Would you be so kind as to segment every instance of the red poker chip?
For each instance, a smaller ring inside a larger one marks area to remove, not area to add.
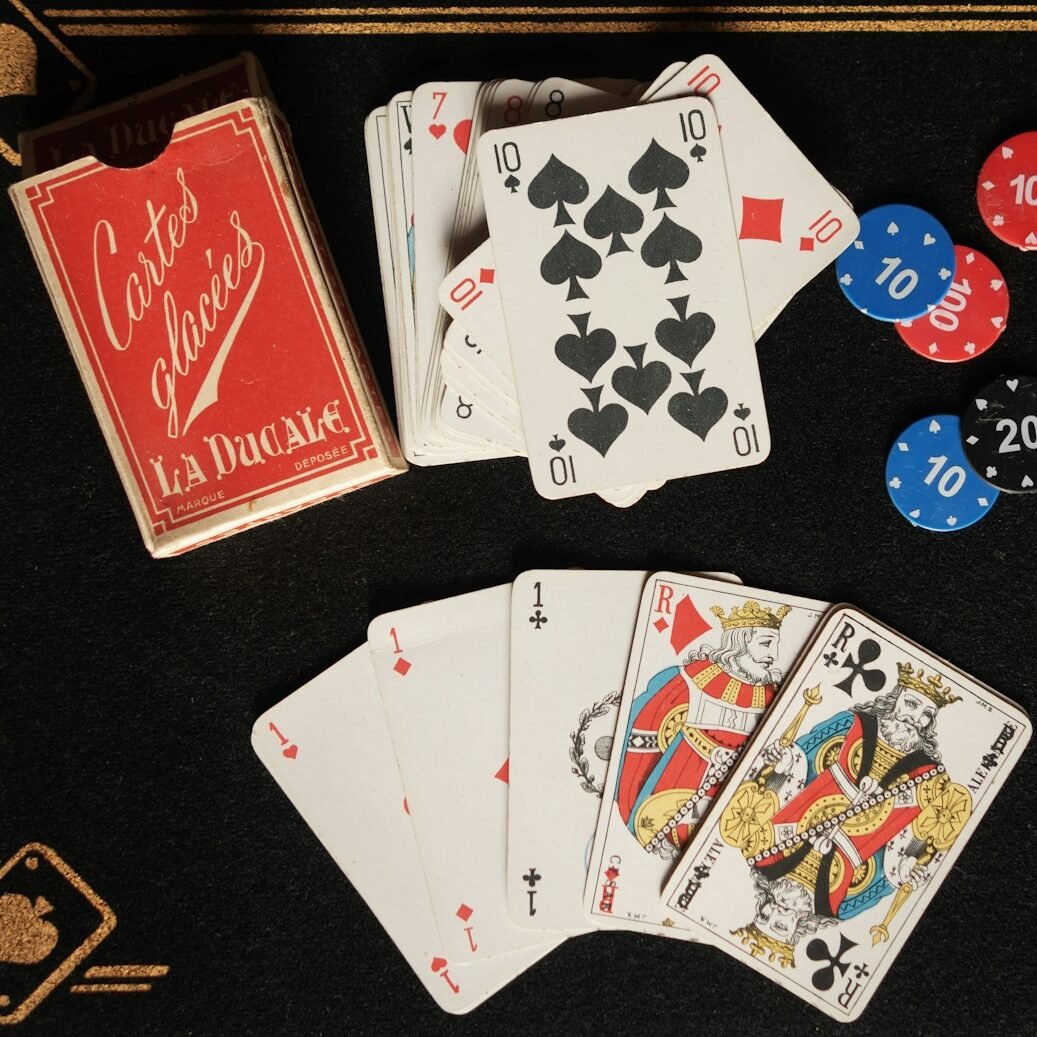
[[[998,238],[1022,250],[1037,250],[1037,132],[1031,131],[1010,138],[997,147],[988,157],[981,168],[977,184],[977,201],[980,214],[987,226]]]
[[[967,361],[987,351],[998,339],[1006,326],[1009,308],[1008,288],[1001,272],[989,258],[976,250],[956,244],[954,280],[945,298],[929,313],[912,321],[896,323],[895,327],[903,341],[916,353],[931,360],[950,363]]]

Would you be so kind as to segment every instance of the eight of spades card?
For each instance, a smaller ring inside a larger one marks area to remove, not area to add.
[[[589,928],[582,906],[588,860],[620,703],[630,644],[647,572],[632,571],[536,570],[524,573],[513,583],[511,629],[510,783],[508,829],[508,904],[512,919],[522,928],[579,931]],[[731,574],[708,574],[715,579],[739,583]]]
[[[464,965],[444,956],[396,762],[366,643],[262,715],[253,726],[252,743],[258,756],[359,893],[435,1001],[447,1012],[466,1013],[552,949],[551,943]]]
[[[713,55],[705,55],[687,64],[682,71],[657,89],[648,100],[656,102],[689,95],[709,97],[719,121],[732,208],[738,225],[738,245],[754,332],[758,338],[781,309],[806,284],[832,262],[856,238],[860,223],[846,199],[822,176],[722,60]]]
[[[823,602],[748,588],[738,588],[671,573],[659,573],[649,578],[642,595],[591,858],[584,904],[595,924],[677,936],[673,915],[660,901],[660,891],[676,860],[707,812],[745,744],[827,607]]]
[[[478,158],[530,464],[537,492],[551,499],[607,488],[759,464],[768,454],[770,440],[715,115],[708,101],[689,98],[489,133],[478,141]]]
[[[558,940],[566,934],[521,930],[510,921],[506,899],[506,854],[508,781],[508,717],[510,584],[381,615],[369,627],[369,645],[445,954],[454,961],[471,961]]]
[[[837,606],[826,619],[664,890],[666,908],[689,927],[688,936],[712,943],[840,1021],[854,1020],[864,1009],[1021,754],[1031,734],[1031,723],[1017,706],[948,663],[849,606]],[[969,912],[968,894],[960,898],[958,910]]]

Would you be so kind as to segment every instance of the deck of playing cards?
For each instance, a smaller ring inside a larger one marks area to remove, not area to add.
[[[174,122],[162,113],[205,107],[205,97],[218,99],[262,83],[255,60],[244,57],[144,97],[140,123],[132,105],[118,105],[33,136],[29,152],[43,169],[48,155],[87,154],[14,185],[10,191],[149,550],[156,556],[172,555],[397,473],[406,467],[298,168],[285,122],[269,98],[247,97]],[[156,157],[150,136],[143,153],[127,144],[119,158],[150,159],[145,165],[118,169],[93,156],[92,132],[111,142],[127,126],[167,124],[170,137]]]
[[[371,623],[366,644],[257,719],[251,738],[256,752],[370,907],[436,1002],[451,1013],[470,1010],[570,936],[615,927],[706,944],[726,952],[835,1018],[847,1022],[861,1014],[942,882],[955,880],[950,870],[1030,739],[1031,723],[1017,705],[857,609],[742,586],[733,575],[535,569],[506,585],[384,614]]]
[[[770,435],[755,343],[792,297],[854,240],[859,224],[848,201],[820,175],[722,61],[710,55],[669,67],[651,84],[503,80],[425,84],[371,113],[365,131],[403,451],[417,465],[526,454],[536,488],[546,498],[593,493],[624,507],[667,480],[759,464],[769,453]]]

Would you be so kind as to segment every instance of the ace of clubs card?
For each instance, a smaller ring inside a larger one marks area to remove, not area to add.
[[[589,928],[582,902],[590,851],[620,704],[631,640],[647,572],[627,571],[535,570],[519,575],[512,588],[510,763],[508,838],[508,888],[510,917],[522,928],[579,931]],[[731,584],[740,582],[732,574],[702,574]]]
[[[258,756],[373,913],[439,1007],[456,1014],[470,1011],[550,950],[549,944],[484,961],[462,964],[444,955],[368,650],[366,643],[259,717],[252,730],[252,745]]]
[[[669,573],[657,573],[648,580],[642,594],[588,875],[584,905],[595,924],[676,936],[673,915],[660,903],[660,890],[744,746],[827,607],[823,602]]]
[[[478,159],[531,471],[538,493],[553,500],[593,491],[757,464],[768,455],[769,433],[715,116],[709,101],[689,98],[489,133],[478,140]]]
[[[707,940],[841,1022],[853,1021],[863,1011],[1027,744],[1032,730],[1026,714],[1004,697],[849,605],[830,612],[802,658],[664,890],[664,902],[697,939]],[[968,893],[962,888],[961,910],[969,911]]]
[[[566,934],[520,930],[508,916],[505,882],[509,770],[508,743],[510,584],[381,615],[369,627],[369,645],[446,957],[462,961],[478,960],[544,943],[555,943]]]

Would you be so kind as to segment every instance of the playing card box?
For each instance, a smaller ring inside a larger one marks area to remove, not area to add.
[[[19,148],[24,176],[34,175],[88,155],[93,155],[113,165],[139,165],[160,154],[177,121],[247,97],[272,97],[261,66],[252,54],[245,52],[229,60],[170,81],[132,96],[20,134]]]
[[[177,123],[162,154],[139,168],[115,168],[89,155],[20,182],[11,194],[148,546],[154,556],[173,555],[406,469],[356,328],[295,165],[286,126],[269,99],[247,97]]]

